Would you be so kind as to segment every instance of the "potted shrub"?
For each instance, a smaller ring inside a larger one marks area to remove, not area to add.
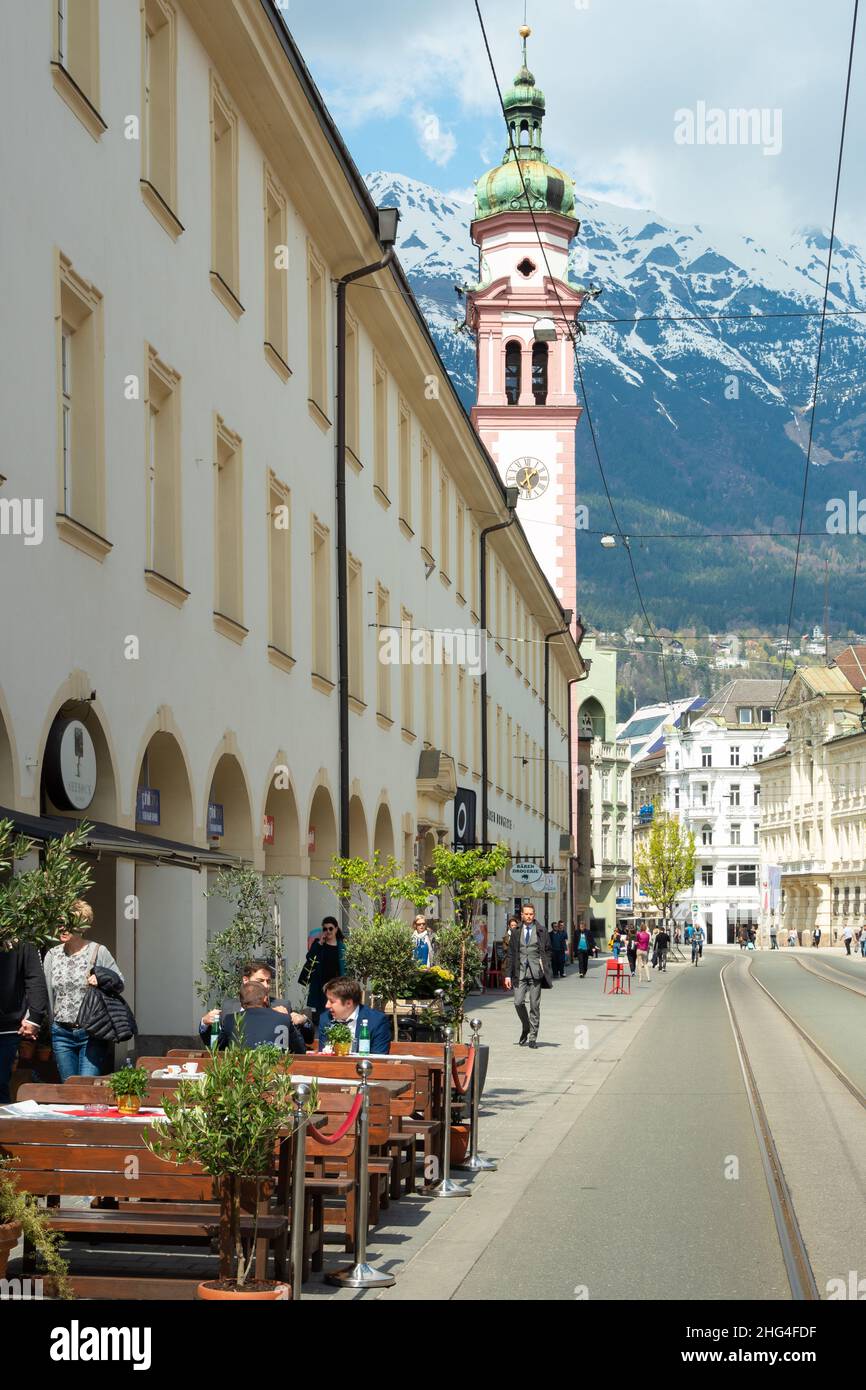
[[[351,1051],[353,1040],[353,1030],[344,1022],[334,1022],[328,1029],[327,1035],[329,1044],[333,1049],[334,1055],[345,1056]]]
[[[180,1082],[174,1095],[163,1097],[166,1118],[149,1127],[144,1141],[157,1156],[180,1164],[197,1163],[215,1179],[219,1193],[219,1279],[200,1284],[196,1296],[208,1300],[280,1300],[289,1298],[289,1285],[273,1281],[256,1281],[249,1279],[256,1253],[258,1199],[266,1193],[273,1174],[276,1143],[293,1125],[294,1092],[284,1052],[272,1046],[245,1049],[242,1040],[215,1054],[202,1082]],[[246,1242],[242,1234],[242,1195],[249,1194],[254,1213],[253,1228]],[[307,1112],[314,1110],[316,1094],[313,1086]]]
[[[23,1233],[26,1240],[32,1244],[41,1257],[46,1271],[53,1281],[54,1296],[61,1299],[70,1299],[74,1297],[68,1278],[68,1266],[59,1253],[60,1236],[51,1227],[47,1212],[38,1206],[36,1198],[31,1194],[18,1189],[8,1175],[15,1161],[0,1156],[0,1278],[5,1278],[9,1256]]]
[[[147,1096],[150,1086],[150,1075],[145,1069],[126,1065],[108,1079],[108,1086],[114,1097],[116,1106],[119,1112],[126,1115],[138,1113],[143,1099]]]

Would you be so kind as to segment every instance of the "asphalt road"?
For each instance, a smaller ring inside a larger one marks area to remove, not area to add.
[[[531,1184],[523,1191],[507,1219],[453,1295],[456,1299],[725,1299],[764,1300],[790,1297],[751,1116],[718,976],[729,955],[707,953],[700,967],[681,966],[641,1031]]]

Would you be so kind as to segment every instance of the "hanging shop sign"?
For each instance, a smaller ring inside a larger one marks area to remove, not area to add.
[[[95,794],[97,781],[97,767],[95,745],[85,725],[79,720],[58,719],[53,724],[46,743],[44,766],[46,790],[52,802],[58,809],[82,811],[89,807]]]
[[[543,871],[540,865],[529,861],[517,861],[512,864],[510,871],[510,877],[512,882],[528,885],[538,883],[543,877]]]
[[[161,817],[160,810],[160,791],[154,788],[144,787],[138,787],[136,802],[136,823],[159,826]]]
[[[265,814],[263,818],[263,845],[266,846],[275,844],[275,820],[273,816]]]
[[[308,831],[308,854],[311,855],[315,854],[316,848],[316,833],[315,826],[310,825]]]
[[[474,847],[476,843],[476,804],[477,794],[471,790],[458,787],[455,794],[454,809],[454,846],[456,850],[466,850]]]
[[[218,839],[224,837],[224,806],[219,803],[208,803],[207,823],[207,833],[209,838]]]

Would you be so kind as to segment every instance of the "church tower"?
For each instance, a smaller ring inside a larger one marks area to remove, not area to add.
[[[478,179],[471,235],[480,252],[479,283],[467,291],[467,323],[477,337],[477,399],[470,416],[506,485],[519,488],[518,515],[532,548],[563,605],[577,614],[575,535],[575,428],[581,414],[574,388],[574,350],[570,325],[578,314],[586,292],[568,282],[568,250],[578,232],[573,179],[546,161],[543,145],[545,98],[527,64],[526,41],[531,31],[522,26],[523,63],[504,99],[510,137],[502,162]]]

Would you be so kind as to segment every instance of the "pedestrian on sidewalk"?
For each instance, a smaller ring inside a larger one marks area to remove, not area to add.
[[[847,956],[851,956],[851,947],[853,935],[853,930],[850,924],[846,924],[843,930],[843,938]]]
[[[866,929],[861,933],[860,946],[860,950],[862,958],[866,958]]]
[[[670,944],[670,936],[663,922],[656,936],[655,947],[657,955],[658,967],[661,972],[666,972],[667,955]]]
[[[771,924],[770,929],[770,950],[776,950],[778,949],[777,933],[777,928],[775,924]]]
[[[635,976],[638,949],[636,939],[636,932],[634,927],[628,929],[626,948],[626,952],[632,978]]]
[[[89,988],[100,988],[113,995],[120,995],[126,985],[115,959],[106,947],[86,940],[84,934],[93,926],[93,908],[83,898],[73,902],[70,917],[58,930],[60,944],[51,948],[45,956],[44,970],[52,1021],[51,1034],[53,1051],[61,1082],[75,1075],[96,1076],[108,1074],[113,1066],[113,1044],[78,1027],[77,1020]]]
[[[535,907],[526,903],[522,908],[519,929],[511,935],[508,971],[505,981],[506,989],[514,988],[514,1003],[522,1029],[518,1044],[536,1048],[540,1022],[540,997],[542,988],[552,988],[551,951],[549,934],[545,925],[535,921]],[[527,998],[530,1006],[527,1012]]]
[[[819,948],[822,934],[822,930],[820,926],[816,926],[812,934],[812,946],[815,948]]]
[[[579,971],[579,977],[583,978],[587,975],[589,954],[591,949],[591,935],[588,927],[582,926],[579,933],[577,945],[577,955]]]
[[[796,929],[790,928],[788,935],[788,943],[789,949],[798,946],[798,939]]]
[[[553,928],[550,935],[553,974],[554,978],[565,978],[565,959],[567,944],[567,938],[563,922],[559,921],[553,924]]]
[[[647,983],[651,982],[648,967],[648,956],[650,945],[650,934],[645,925],[642,921],[639,931],[635,935],[635,945],[638,967],[638,984],[643,976]]]

